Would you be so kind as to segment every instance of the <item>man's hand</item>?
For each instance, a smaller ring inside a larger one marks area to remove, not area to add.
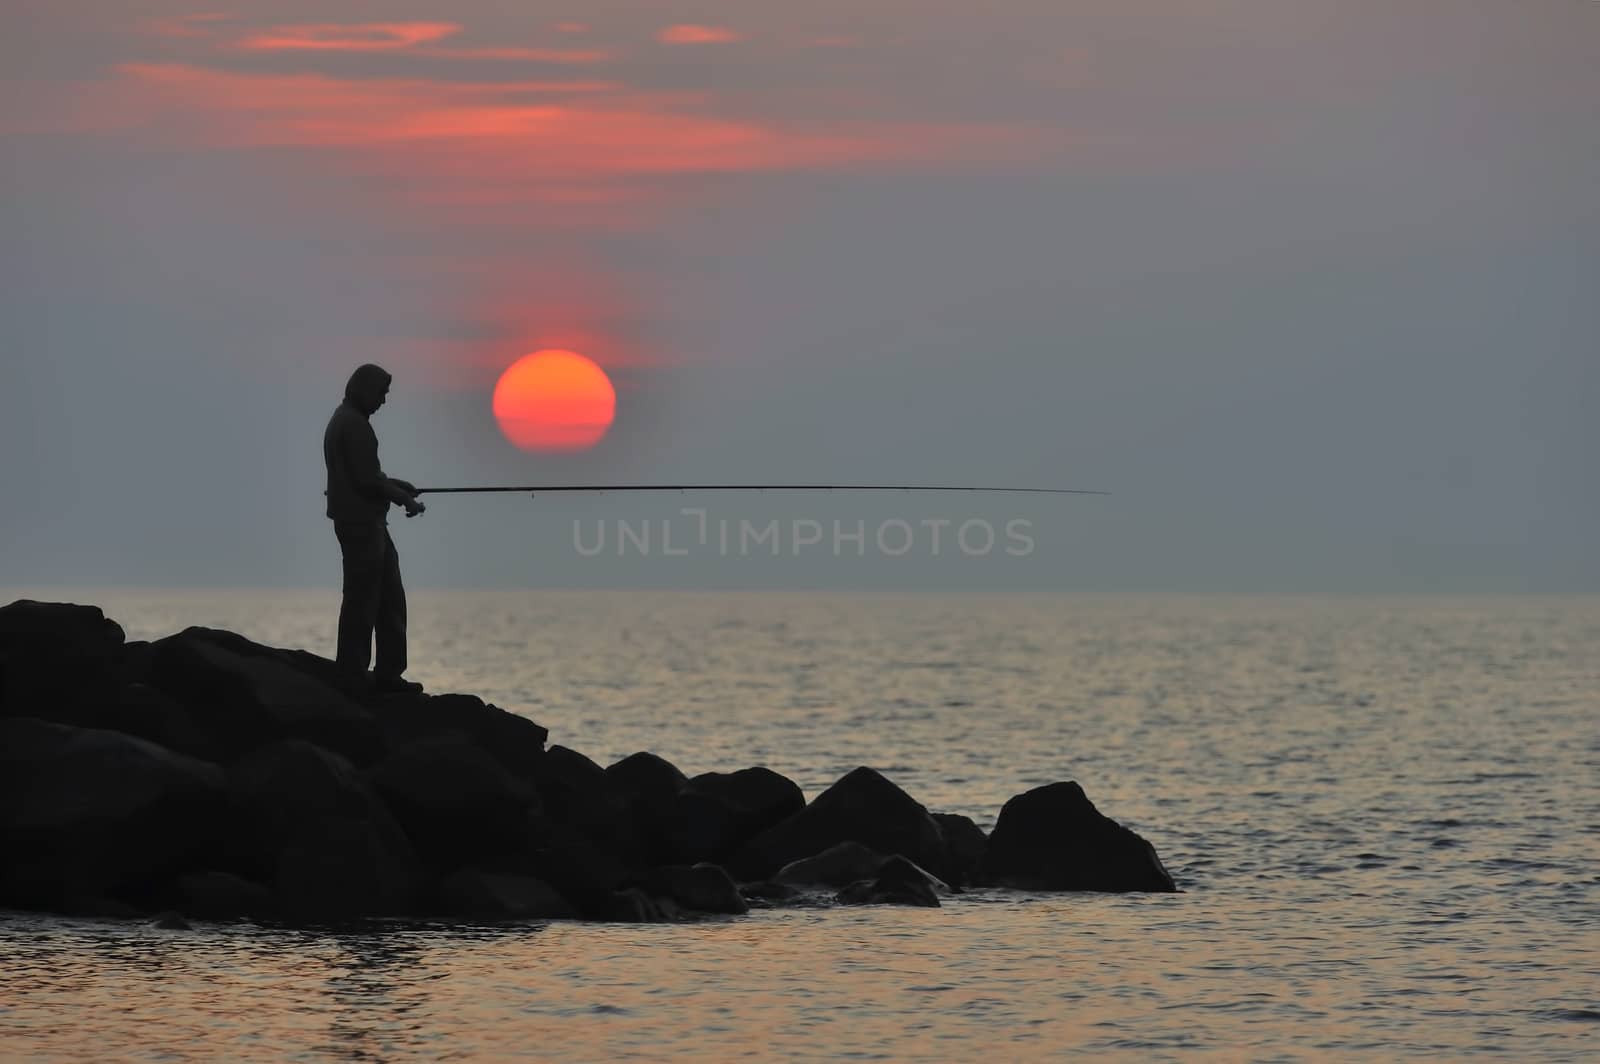
[[[413,494],[404,504],[407,518],[416,516],[425,512],[426,508],[424,503]]]
[[[415,496],[418,490],[415,485],[403,479],[390,477],[390,480],[402,489],[409,495]]]

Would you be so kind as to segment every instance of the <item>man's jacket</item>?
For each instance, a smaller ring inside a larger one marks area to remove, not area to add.
[[[385,523],[387,511],[395,493],[388,483],[379,463],[377,437],[366,414],[347,400],[336,408],[325,430],[323,446],[327,475],[327,516],[337,522],[362,522]]]

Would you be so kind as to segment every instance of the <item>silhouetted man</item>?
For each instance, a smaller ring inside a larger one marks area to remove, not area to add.
[[[353,691],[367,690],[366,672],[376,633],[376,660],[371,689],[383,692],[417,692],[422,685],[402,679],[406,666],[406,604],[396,550],[387,530],[387,511],[391,504],[404,506],[408,518],[426,511],[412,483],[384,475],[378,459],[378,440],[368,418],[384,404],[393,377],[373,363],[357,367],[346,385],[344,399],[330,419],[325,432],[323,449],[327,471],[327,516],[332,519],[343,557],[343,595],[338,624],[336,659]]]

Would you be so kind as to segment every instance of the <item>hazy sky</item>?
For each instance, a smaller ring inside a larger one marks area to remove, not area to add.
[[[396,375],[390,404],[375,417],[387,471],[420,484],[758,480],[1027,484],[1110,489],[1111,498],[437,498],[420,520],[390,519],[410,586],[555,585],[1055,587],[1117,590],[1600,591],[1600,416],[1600,4],[1581,0],[1005,0],[987,5],[911,0],[701,0],[237,2],[215,8],[137,0],[10,0],[0,35],[0,501],[0,585],[336,585],[338,549],[322,508],[321,430],[355,364],[377,360]],[[521,453],[503,438],[488,409],[496,375],[522,354],[557,345],[594,357],[618,384],[617,422],[601,445],[579,454]],[[615,553],[620,518],[654,526],[650,555]],[[739,553],[737,528],[774,520],[782,543]],[[988,553],[951,548],[964,521],[1000,535]],[[706,507],[707,542],[664,556],[660,523],[682,550]],[[1025,521],[1031,550],[1007,555],[1006,522]]]

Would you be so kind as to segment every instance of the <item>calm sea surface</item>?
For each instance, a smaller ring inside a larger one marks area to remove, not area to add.
[[[1007,797],[1040,783],[1076,778],[1102,811],[1150,838],[1185,892],[1173,895],[1092,896],[973,892],[936,909],[777,910],[686,925],[401,926],[337,935],[211,924],[184,931],[0,912],[0,1058],[173,1060],[563,1056],[585,1059],[695,1057],[1034,1059],[1074,1054],[1279,1059],[1497,1056],[1507,1061],[1600,1059],[1600,598],[1324,599],[512,592],[413,594],[411,674],[436,691],[468,691],[528,716],[602,763],[648,748],[692,773],[766,763],[814,794],[858,763],[877,767],[932,809],[969,814],[988,828]],[[337,593],[76,593],[57,597],[100,603],[137,639],[202,623],[331,654]]]

